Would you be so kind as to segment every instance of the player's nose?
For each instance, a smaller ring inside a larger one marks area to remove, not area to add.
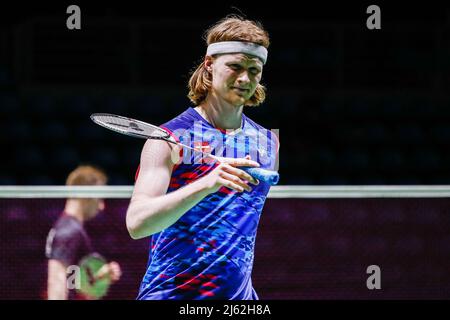
[[[250,82],[250,78],[247,71],[242,71],[244,72],[241,72],[238,78],[237,79],[237,80],[240,85],[249,83]]]

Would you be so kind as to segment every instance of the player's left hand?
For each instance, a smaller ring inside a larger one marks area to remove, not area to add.
[[[256,163],[258,162],[252,160],[250,155],[246,155],[244,159],[249,161],[245,162],[242,162],[242,159],[231,158],[223,157],[215,157],[216,161],[220,162],[221,163],[225,163],[230,165],[234,167],[242,166],[246,166],[259,167],[259,163]],[[249,177],[251,178],[246,180],[256,185],[260,183],[259,182],[258,180],[250,176]]]
[[[97,279],[101,279],[105,277],[109,277],[112,282],[115,282],[119,280],[122,274],[120,266],[117,262],[113,261],[103,265],[97,273],[96,276]]]
[[[113,261],[108,264],[109,268],[109,274],[112,281],[115,282],[119,280],[122,274],[122,272],[120,266],[117,262]]]

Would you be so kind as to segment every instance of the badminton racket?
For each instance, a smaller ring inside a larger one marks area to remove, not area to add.
[[[104,113],[95,113],[90,116],[91,120],[95,123],[103,127],[122,134],[138,138],[163,140],[197,152],[200,152],[220,162],[219,158],[207,152],[199,150],[173,140],[168,132],[162,128],[139,120],[112,114]],[[279,174],[275,171],[251,167],[238,167],[249,174],[253,177],[270,185],[276,185],[279,180]]]

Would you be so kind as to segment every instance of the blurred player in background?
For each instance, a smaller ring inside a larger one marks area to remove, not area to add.
[[[270,185],[256,180],[238,167],[247,166],[274,170],[278,145],[274,134],[243,115],[243,106],[257,106],[265,100],[265,89],[260,83],[263,67],[266,62],[269,36],[260,23],[235,16],[228,16],[210,28],[206,35],[208,48],[204,59],[191,76],[189,97],[196,108],[190,108],[161,127],[172,133],[173,138],[222,158],[219,162],[197,161],[201,153],[182,150],[181,154],[173,151],[169,143],[158,140],[148,140],[143,147],[140,165],[132,197],[126,216],[127,227],[132,238],[137,239],[152,235],[148,267],[139,290],[138,299],[148,300],[167,299],[258,299],[251,280],[257,226]],[[179,47],[180,55],[188,48]],[[214,147],[217,142],[224,148]]]
[[[46,256],[48,259],[48,271],[47,294],[49,300],[84,299],[90,299],[86,296],[82,297],[73,290],[69,290],[67,283],[68,267],[78,265],[82,259],[95,253],[92,247],[90,239],[84,228],[84,222],[95,218],[100,211],[104,210],[105,206],[104,200],[91,198],[89,199],[74,198],[67,199],[64,210],[48,234],[46,246]],[[66,185],[71,186],[80,185],[105,185],[107,182],[107,176],[101,169],[88,165],[84,165],[78,167],[70,173],[66,181]],[[121,270],[119,264],[113,261],[103,265],[94,276],[93,283],[97,279],[108,277],[113,283],[121,278]]]

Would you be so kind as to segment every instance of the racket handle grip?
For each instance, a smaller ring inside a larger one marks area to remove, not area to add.
[[[241,169],[245,171],[253,177],[270,185],[276,185],[279,181],[279,176],[278,172],[275,171],[258,168],[252,167],[238,167]]]

